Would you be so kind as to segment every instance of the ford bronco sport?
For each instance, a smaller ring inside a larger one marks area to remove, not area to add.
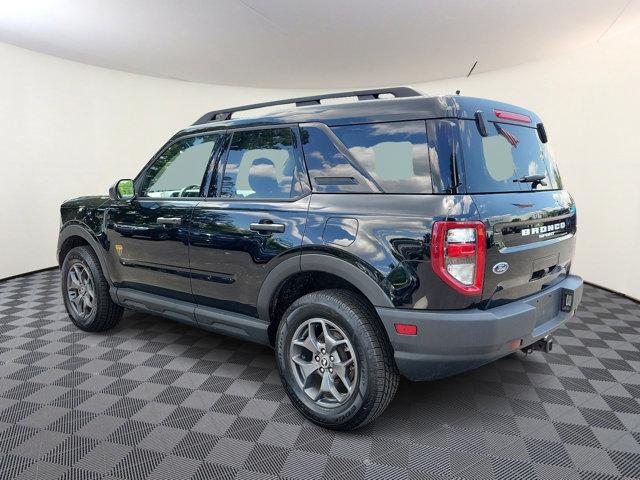
[[[406,87],[299,98],[210,112],[171,138],[133,180],[119,180],[108,195],[67,200],[61,207],[62,223],[58,246],[64,301],[73,324],[93,333],[114,327],[126,307],[162,316],[211,331],[273,346],[283,384],[294,405],[311,421],[333,429],[353,429],[373,420],[388,406],[396,391],[400,373],[412,380],[435,379],[471,369],[519,350],[550,350],[550,334],[574,314],[582,295],[582,279],[570,273],[576,233],[576,207],[565,189],[547,145],[546,129],[534,113],[512,105],[461,96],[428,97]],[[235,113],[271,106],[271,113],[254,116]],[[339,97],[355,97],[351,103],[328,101]]]

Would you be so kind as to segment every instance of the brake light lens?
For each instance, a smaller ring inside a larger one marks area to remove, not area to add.
[[[494,110],[495,116],[500,119],[507,120],[515,121],[525,123],[531,123],[531,118],[527,115],[501,110]]]
[[[483,222],[460,222],[440,221],[433,224],[431,244],[431,256],[432,268],[439,277],[458,292],[468,295],[481,295],[483,285],[486,247],[485,228]]]

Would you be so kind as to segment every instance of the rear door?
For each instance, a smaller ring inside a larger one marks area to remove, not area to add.
[[[191,276],[194,296],[199,305],[218,308],[257,317],[256,307],[259,290],[267,274],[280,262],[294,255],[299,255],[306,222],[310,196],[307,176],[300,152],[300,140],[297,126],[279,126],[236,130],[232,135],[227,153],[216,166],[211,196],[196,207],[191,221],[190,244]]]
[[[569,194],[563,190],[559,174],[547,145],[541,142],[536,128],[511,123],[487,122],[487,137],[480,136],[475,122],[461,119],[459,128],[463,149],[466,190],[470,194],[487,229],[487,247],[483,296],[493,306],[535,293],[558,281],[569,272],[574,249],[576,226],[575,204]]]

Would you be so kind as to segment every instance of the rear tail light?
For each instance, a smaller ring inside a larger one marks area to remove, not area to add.
[[[484,223],[475,221],[469,222],[460,222],[440,221],[433,224],[431,244],[431,257],[432,267],[438,276],[457,291],[469,295],[479,295],[482,291],[486,249],[485,230]]]

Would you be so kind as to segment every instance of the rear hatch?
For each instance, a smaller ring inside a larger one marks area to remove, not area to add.
[[[464,181],[467,191],[472,197],[487,231],[487,245],[484,282],[482,298],[487,309],[535,293],[561,280],[569,272],[575,244],[576,214],[574,202],[568,193],[563,190],[560,176],[547,144],[542,142],[538,129],[522,114],[513,116],[523,121],[508,121],[498,117],[501,111],[495,111],[490,115],[485,114],[483,136],[476,120],[461,120],[459,128],[464,162]]]

